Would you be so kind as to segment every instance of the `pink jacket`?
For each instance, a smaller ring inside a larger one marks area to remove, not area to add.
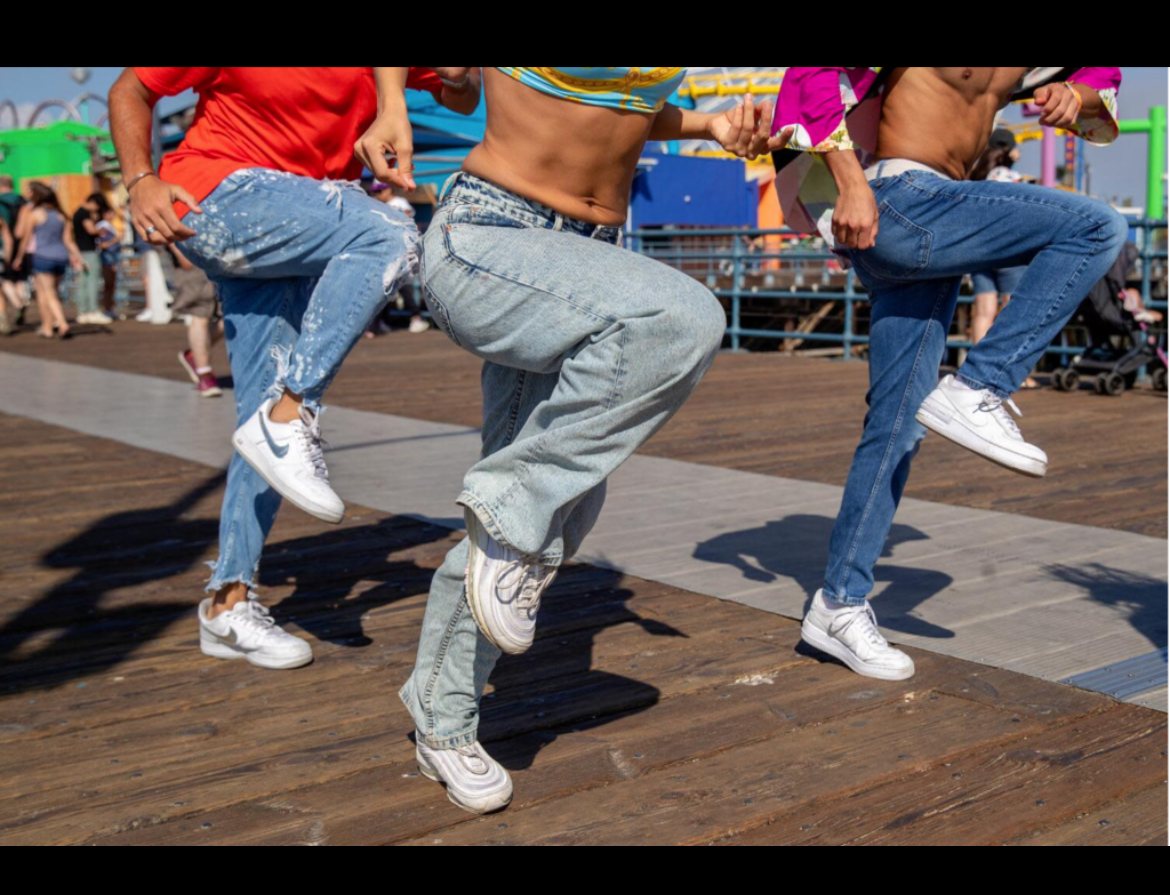
[[[875,150],[883,90],[882,73],[892,71],[891,67],[788,68],[780,90],[773,126],[773,134],[791,126],[795,130],[788,150],[776,154],[777,184],[788,227],[811,233],[832,209],[837,192],[827,169],[814,154],[845,150],[855,150],[866,166]],[[1058,81],[1079,82],[1096,90],[1103,99],[1106,111],[1099,117],[1083,116],[1075,130],[1085,140],[1100,145],[1111,143],[1118,135],[1117,98],[1122,79],[1120,67],[1076,68],[1032,68],[1022,80],[1014,99],[1030,97],[1038,87]]]

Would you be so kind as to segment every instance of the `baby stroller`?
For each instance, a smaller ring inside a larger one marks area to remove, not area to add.
[[[1075,357],[1070,367],[1057,371],[1053,380],[1055,387],[1062,391],[1077,391],[1082,376],[1094,376],[1097,393],[1118,397],[1134,385],[1141,371],[1145,368],[1151,376],[1154,388],[1160,391],[1167,390],[1167,361],[1163,336],[1149,331],[1148,324],[1153,321],[1146,312],[1131,313],[1125,306],[1127,275],[1139,256],[1138,248],[1129,242],[1107,275],[1095,285],[1079,311],[1089,332],[1089,344],[1084,353]]]

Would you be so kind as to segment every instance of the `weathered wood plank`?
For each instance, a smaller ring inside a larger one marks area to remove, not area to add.
[[[1096,714],[999,746],[981,749],[898,781],[868,789],[845,800],[826,800],[799,812],[790,812],[765,827],[724,843],[731,845],[1000,845],[1037,828],[1057,824],[1102,804],[1166,781],[1165,718],[1147,710],[1120,705],[1110,712]]]
[[[1165,784],[1160,784],[1122,800],[1094,809],[1059,827],[1027,835],[1007,844],[1017,846],[1167,846],[1167,790]]]
[[[593,790],[508,814],[506,831],[490,820],[473,821],[410,843],[422,845],[488,844],[587,845],[667,845],[702,844],[753,828],[822,796],[843,796],[882,780],[896,779],[944,762],[982,744],[1017,740],[1031,730],[1043,729],[1039,722],[1023,720],[974,703],[944,697],[889,704],[844,719],[753,744],[736,747],[678,768],[643,776],[619,786]]]

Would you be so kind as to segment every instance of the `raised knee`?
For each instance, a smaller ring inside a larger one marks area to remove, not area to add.
[[[1106,242],[1109,250],[1119,252],[1124,246],[1129,238],[1130,225],[1128,220],[1120,213],[1111,207],[1105,221],[1102,226],[1102,240]]]
[[[682,347],[689,349],[693,356],[700,359],[708,358],[721,348],[727,325],[726,313],[719,301],[710,290],[697,281],[688,277],[682,294],[672,298],[670,313],[676,336]]]
[[[356,261],[368,266],[380,279],[382,296],[389,297],[404,283],[417,273],[421,250],[421,240],[418,230],[411,224],[401,224],[387,217],[383,219],[376,216],[379,222],[365,236],[361,245],[340,256],[341,260]]]

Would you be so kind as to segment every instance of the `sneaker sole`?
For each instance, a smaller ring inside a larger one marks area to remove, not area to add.
[[[420,773],[427,779],[443,786],[451,803],[465,812],[479,816],[487,815],[501,811],[508,808],[514,796],[510,793],[506,801],[500,804],[498,799],[467,802],[460,801],[439,774],[423,761],[421,756],[416,756]]]
[[[944,410],[928,399],[916,413],[916,420],[930,430],[957,445],[984,458],[1001,467],[1032,478],[1043,478],[1047,471],[1047,464],[1041,461],[1025,457],[992,444],[964,425],[960,422],[956,423],[954,417],[948,419],[941,414]]]
[[[267,659],[260,655],[237,650],[228,645],[201,639],[201,650],[204,655],[212,658],[231,661],[236,660],[245,660],[254,666],[269,670],[291,670],[305,667],[313,662],[313,656],[285,659]]]
[[[906,671],[895,671],[871,667],[857,657],[849,650],[837,641],[806,622],[802,626],[802,638],[806,643],[820,651],[840,661],[857,674],[874,679],[894,682],[908,680],[915,675],[916,669],[913,665]]]
[[[218,388],[204,390],[199,392],[200,397],[205,398],[217,398],[222,397],[223,393],[222,390]]]
[[[299,494],[287,488],[274,476],[267,471],[262,455],[254,451],[250,444],[237,434],[233,435],[232,442],[235,449],[240,455],[269,485],[294,506],[317,519],[330,524],[340,524],[344,519],[344,511],[339,514],[324,509],[303,499]]]
[[[191,380],[193,384],[198,385],[200,380],[196,371],[186,361],[182,352],[181,351],[178,355],[179,362]]]
[[[479,599],[478,592],[473,586],[471,572],[472,565],[470,551],[475,549],[474,544],[481,535],[487,537],[478,518],[472,510],[465,510],[465,519],[468,535],[471,540],[469,547],[469,557],[467,567],[465,571],[465,588],[471,613],[480,631],[491,644],[504,653],[510,655],[523,655],[532,645],[522,648],[501,644],[485,624],[482,613],[478,607]]]

